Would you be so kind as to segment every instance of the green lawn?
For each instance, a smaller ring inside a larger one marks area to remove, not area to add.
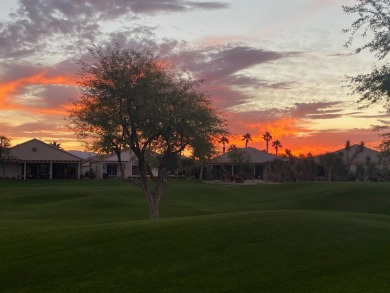
[[[138,188],[126,182],[105,180],[99,181],[0,181],[0,292],[389,292],[390,284],[390,183],[323,182],[265,185],[218,185],[182,180],[169,182],[166,197],[161,205],[161,220],[154,222],[149,220],[146,202]]]

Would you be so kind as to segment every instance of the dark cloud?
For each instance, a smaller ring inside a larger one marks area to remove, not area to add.
[[[46,107],[51,108],[58,108],[63,105],[70,104],[71,100],[76,99],[79,95],[79,90],[75,87],[71,86],[57,85],[51,85],[43,87],[43,92],[39,96],[45,100]]]
[[[314,102],[310,103],[295,103],[293,107],[281,108],[272,108],[264,110],[246,111],[242,113],[233,112],[228,115],[239,116],[240,121],[244,123],[267,123],[272,120],[276,120],[288,118],[292,118],[300,120],[305,119],[330,119],[349,116],[356,113],[344,113],[342,108],[339,107],[343,104],[340,102]],[[336,106],[339,108],[331,108]]]
[[[8,22],[3,24],[0,34],[0,56],[7,57],[19,57],[29,55],[38,51],[43,51],[53,46],[54,41],[60,37],[62,39],[77,38],[78,42],[93,41],[99,28],[95,23],[94,10],[87,6],[85,2],[76,1],[40,0],[35,1],[21,0],[14,17]]]
[[[351,117],[358,118],[364,118],[369,119],[373,118],[382,119],[390,118],[390,113],[382,113],[384,114],[370,115],[355,115]],[[360,112],[356,113],[353,114],[359,114]]]
[[[353,56],[353,53],[332,53],[334,54],[329,54],[326,56],[333,57],[340,57]]]
[[[58,63],[53,66],[47,66],[39,64],[36,65],[34,64],[22,62],[21,63],[15,62],[4,62],[0,67],[1,71],[0,80],[1,83],[18,82],[22,84],[25,83],[29,84],[34,83],[40,84],[40,79],[60,77],[64,77],[73,78],[78,71],[79,65],[77,64],[78,60],[71,58]]]
[[[251,99],[251,96],[244,90],[251,89],[265,88],[284,89],[289,88],[291,84],[283,82],[270,82],[265,80],[261,77],[257,78],[244,74],[243,71],[252,67],[292,56],[298,54],[293,52],[280,52],[267,50],[248,46],[241,44],[228,44],[223,46],[189,50],[185,49],[177,53],[167,57],[171,63],[176,65],[189,71],[197,78],[205,80],[206,91],[209,93],[219,108],[224,109],[242,104]]]
[[[199,9],[207,9],[205,10],[214,9],[221,9],[228,8],[229,6],[227,3],[223,2],[197,2],[189,1],[188,4],[191,7]]]
[[[196,73],[199,77],[214,80],[219,80],[229,75],[235,74],[242,70],[249,68],[253,66],[280,59],[287,57],[289,53],[276,52],[248,46],[240,44],[230,44],[226,45],[215,48],[216,47],[181,52],[176,56],[172,57],[176,64],[180,65],[192,72]]]
[[[13,131],[17,133],[40,133],[44,132],[53,133],[53,130],[58,129],[63,129],[63,125],[59,125],[48,122],[34,122],[32,123],[26,123],[10,128],[11,133]]]
[[[210,83],[206,81],[204,85],[205,90],[210,97],[217,108],[222,109],[227,109],[244,103],[252,97],[244,92],[235,90],[229,86],[225,84],[216,84]]]
[[[294,106],[286,110],[291,113],[288,113],[294,117],[310,119],[329,119],[341,117],[345,115],[343,112],[343,108],[335,108],[336,106],[340,107],[342,103],[340,102],[314,102],[312,103],[295,103]]]
[[[100,22],[108,20],[115,20],[125,16],[127,21],[137,18],[136,14],[153,14],[169,12],[183,12],[198,9],[206,10],[227,8],[229,6],[224,2],[204,2],[177,0],[114,0],[110,1],[104,0],[20,0],[17,11],[13,14],[11,20],[5,23],[0,23],[0,57],[7,58],[14,58],[28,56],[44,50],[56,52],[60,50],[67,52],[74,52],[84,46],[95,42],[101,39],[103,35]],[[63,42],[69,40],[72,42]]]
[[[262,88],[283,89],[288,89],[292,87],[293,85],[292,83],[284,82],[268,82],[254,77],[250,77],[243,74],[240,74],[236,75],[230,75],[223,79],[224,83],[233,85],[237,87],[244,88]]]
[[[283,54],[276,52],[263,50],[245,46],[239,46],[235,47],[229,47],[222,50],[216,53],[212,53],[208,55],[209,62],[199,70],[205,70],[202,68],[207,68],[207,74],[214,76],[224,76],[232,74],[244,69],[252,67],[252,66],[279,59],[283,58]]]
[[[138,13],[153,14],[163,12],[182,12],[197,9],[207,10],[216,9],[222,9],[230,7],[226,2],[215,2],[211,1],[203,2],[190,1],[170,0],[159,0],[137,1],[139,0],[126,1],[122,0],[117,2],[123,2],[123,5],[128,5],[134,13]]]
[[[19,63],[3,62],[0,66],[0,83],[4,83],[30,77],[39,73],[42,71],[42,67],[34,65],[27,63]]]

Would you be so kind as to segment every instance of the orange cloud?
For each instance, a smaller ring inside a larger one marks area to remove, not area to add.
[[[67,114],[68,113],[68,109],[70,105],[65,105],[59,108],[41,108],[23,107],[19,107],[18,110],[22,110],[27,111],[30,113],[38,115],[51,115],[62,116]]]
[[[47,76],[48,71],[44,71],[40,73],[29,77],[16,80],[4,83],[0,85],[0,107],[3,109],[13,109],[24,108],[20,105],[12,102],[11,99],[12,95],[18,90],[18,88],[24,87],[30,85],[76,85],[76,78],[73,76],[55,76],[51,77]]]

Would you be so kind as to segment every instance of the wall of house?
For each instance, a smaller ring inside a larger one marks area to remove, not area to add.
[[[90,164],[86,165],[83,166],[83,170],[84,174],[90,170],[91,167],[93,171],[94,172],[97,179],[104,179],[102,178],[106,176],[103,174],[107,174],[108,169],[107,166],[110,165],[116,165],[117,167],[117,178],[120,178],[121,175],[120,172],[119,164],[115,162],[100,162],[96,161],[94,162],[90,162]],[[125,174],[125,178],[131,177],[133,174],[132,175],[133,164],[130,162],[123,162]],[[111,175],[110,178],[114,178]]]
[[[22,164],[12,163],[8,163],[4,165],[0,165],[0,178],[6,179],[4,178],[15,179],[21,179],[23,175],[22,168],[23,170],[23,166]]]

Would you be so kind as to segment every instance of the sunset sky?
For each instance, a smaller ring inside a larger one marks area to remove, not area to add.
[[[65,119],[71,100],[78,97],[77,81],[78,61],[85,56],[88,46],[119,43],[130,48],[148,48],[170,63],[191,72],[197,77],[205,80],[204,88],[218,109],[226,115],[231,136],[229,141],[243,148],[242,135],[249,132],[254,140],[247,145],[265,150],[265,143],[260,137],[268,130],[274,138],[280,140],[283,146],[281,153],[287,148],[298,154],[317,154],[340,149],[348,139],[353,143],[365,142],[368,147],[374,148],[381,142],[377,133],[371,131],[371,126],[381,119],[390,117],[380,106],[361,110],[356,103],[357,97],[349,96],[344,82],[345,76],[369,72],[375,59],[369,52],[354,55],[354,49],[343,46],[349,36],[341,31],[350,25],[355,17],[344,14],[340,5],[352,5],[355,0],[223,0],[219,1],[175,0],[0,0],[0,135],[10,136],[12,145],[34,138],[47,142],[58,141],[65,150],[83,150],[83,146],[66,126]]]

